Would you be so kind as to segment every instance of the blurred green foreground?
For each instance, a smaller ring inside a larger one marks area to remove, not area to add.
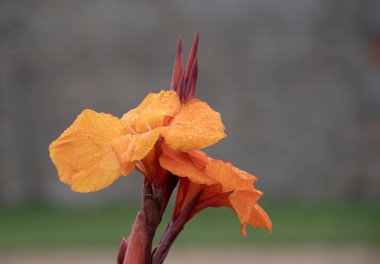
[[[378,205],[365,203],[314,203],[310,204],[286,203],[270,203],[263,205],[273,221],[273,233],[269,234],[264,230],[247,227],[247,237],[242,237],[239,230],[240,225],[236,216],[233,212],[225,208],[210,208],[200,213],[186,225],[185,229],[177,240],[176,246],[238,246],[286,244],[329,244],[338,245],[357,244],[380,245],[380,211]],[[110,206],[99,208],[75,208],[43,206],[35,206],[11,208],[0,207],[0,250],[25,249],[39,249],[99,247],[118,247],[122,236],[127,237],[138,209],[137,205],[133,206]],[[166,225],[169,213],[164,218],[157,235],[159,236]],[[171,207],[166,211],[171,212]]]

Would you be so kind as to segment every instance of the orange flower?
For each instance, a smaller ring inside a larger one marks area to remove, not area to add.
[[[163,203],[159,210],[164,209],[179,178],[179,184],[172,222],[179,218],[183,223],[189,220],[206,207],[216,207],[225,206],[231,208],[238,215],[241,225],[241,232],[244,237],[246,224],[271,230],[272,224],[266,213],[257,203],[263,193],[254,188],[256,177],[238,169],[229,163],[211,158],[199,150],[214,144],[226,136],[224,132],[225,128],[221,120],[220,114],[211,109],[208,104],[194,97],[197,77],[197,60],[196,51],[198,40],[198,34],[189,55],[189,59],[185,70],[182,70],[182,59],[181,40],[179,44],[171,86],[172,90],[149,94],[138,106],[119,118],[103,113],[98,113],[92,110],[84,110],[73,123],[59,138],[52,142],[49,148],[51,158],[57,169],[61,181],[71,186],[72,190],[78,192],[89,192],[101,190],[111,184],[122,175],[128,176],[134,168],[142,173],[150,184],[156,184],[151,190],[166,190],[168,193],[161,197]],[[156,195],[153,191],[148,195]],[[171,179],[171,183],[165,182]]]
[[[212,110],[206,103],[196,99],[191,99],[182,104],[175,91],[162,91],[158,93],[150,93],[138,107],[130,111],[120,119],[108,114],[100,113],[90,110],[84,110],[73,123],[59,138],[52,142],[49,148],[51,158],[57,168],[61,181],[71,186],[73,191],[82,192],[98,191],[108,186],[122,175],[126,176],[135,168],[148,176],[149,168],[144,159],[153,148],[161,134],[166,143],[175,150],[191,150],[204,148],[217,142],[225,136],[224,129],[219,113]]]
[[[245,226],[248,224],[255,227],[262,227],[271,231],[272,224],[269,218],[262,208],[257,203],[258,199],[262,196],[262,192],[254,189],[253,184],[257,181],[256,177],[238,169],[231,164],[210,158],[204,153],[198,150],[185,152],[181,151],[176,151],[163,144],[161,144],[163,152],[160,158],[160,163],[162,167],[176,175],[182,177],[180,181],[173,217],[174,218],[178,217],[185,209],[197,194],[200,193],[198,200],[188,220],[201,210],[207,207],[215,207],[226,206],[235,211],[239,218],[241,223],[241,232],[244,237],[246,235]]]
[[[264,194],[254,188],[256,177],[238,169],[229,163],[208,157],[201,149],[213,145],[226,136],[220,114],[211,109],[208,104],[198,99],[194,98],[198,72],[197,48],[199,35],[197,34],[192,46],[185,69],[183,69],[182,50],[182,43],[179,39],[170,91],[148,94],[141,104],[124,115],[120,118],[86,109],[81,113],[70,127],[61,134],[59,138],[52,142],[49,148],[51,158],[57,169],[61,181],[71,186],[72,190],[78,192],[91,192],[100,190],[110,185],[121,176],[127,176],[135,169],[144,175],[142,208],[137,215],[127,242],[123,240],[118,256],[118,264],[127,263],[162,263],[172,244],[187,222],[199,212],[207,207],[216,207],[225,206],[234,210],[240,220],[242,236],[246,235],[246,225],[265,228],[271,232],[272,224],[267,214],[256,202]],[[156,249],[152,251],[152,241],[172,193],[179,182],[173,215]]]

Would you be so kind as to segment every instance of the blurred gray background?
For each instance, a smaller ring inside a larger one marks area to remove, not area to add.
[[[264,199],[333,199],[350,200],[371,199],[376,202],[380,197],[380,8],[378,1],[339,0],[183,1],[46,1],[13,1],[0,0],[0,204],[18,204],[27,202],[92,203],[115,201],[139,194],[140,177],[136,174],[121,179],[102,192],[80,197],[60,182],[48,153],[48,145],[66,129],[85,107],[119,116],[136,106],[149,93],[169,88],[178,32],[182,34],[186,54],[196,32],[200,32],[199,60],[200,68],[197,96],[221,113],[229,137],[206,151],[214,157],[229,161],[242,169],[253,173],[260,179],[257,185],[265,194]]]

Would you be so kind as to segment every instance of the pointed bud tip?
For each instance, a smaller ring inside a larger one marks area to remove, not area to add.
[[[178,35],[177,48],[177,52],[176,56],[181,56],[182,58],[182,39],[181,34]]]

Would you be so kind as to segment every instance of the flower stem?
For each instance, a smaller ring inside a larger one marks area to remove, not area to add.
[[[138,213],[134,222],[131,234],[128,241],[128,245],[123,264],[150,264],[151,262],[152,241],[157,228],[161,221],[162,217],[162,208],[164,200],[163,192],[160,192],[154,195],[152,185],[147,179],[145,179],[143,191],[143,201],[141,210]]]
[[[146,218],[144,211],[140,210],[137,215],[134,223],[133,228],[128,240],[128,245],[123,263],[124,264],[146,264],[150,263],[149,258],[150,260],[150,251],[148,256],[147,253],[146,248],[149,240],[148,237]]]
[[[142,207],[138,213],[132,228],[131,234],[128,240],[128,245],[123,264],[150,264],[152,257],[152,242],[156,231],[162,219],[162,217],[172,192],[176,185],[177,181],[175,177],[165,171],[161,177],[167,177],[167,183],[164,187],[158,184],[151,183],[149,179],[145,178],[143,190],[143,198]]]
[[[199,198],[201,194],[201,190],[194,197],[191,201],[181,213],[178,217],[174,219],[172,218],[167,227],[165,232],[162,237],[158,245],[153,252],[152,260],[152,264],[162,264],[167,255],[169,251],[171,246],[177,237],[184,228],[184,226],[189,219],[192,212],[197,203]]]
[[[143,189],[142,206],[136,217],[136,219],[133,225],[131,234],[128,240],[128,246],[125,253],[123,264],[152,264],[152,242],[156,231],[162,219],[162,217],[172,193],[178,182],[178,177],[175,176],[161,167],[159,161],[159,157],[161,153],[160,142],[157,142],[155,150],[155,158],[152,164],[152,173],[149,175],[145,174]]]

